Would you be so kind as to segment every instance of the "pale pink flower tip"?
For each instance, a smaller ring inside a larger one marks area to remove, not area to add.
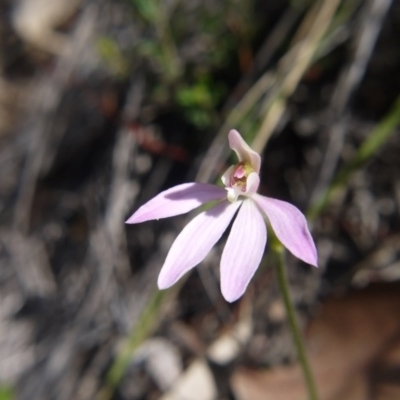
[[[303,214],[294,206],[289,203],[257,194],[260,181],[259,175],[261,163],[260,155],[251,149],[236,130],[231,130],[228,136],[230,148],[237,154],[239,163],[228,168],[221,178],[225,188],[203,183],[189,183],[176,186],[161,193],[139,208],[126,222],[131,224],[173,216],[186,213],[203,204],[213,201],[218,201],[215,206],[197,215],[180,233],[171,247],[158,279],[158,285],[160,289],[170,288],[183,275],[202,261],[220,238],[230,223],[235,218],[221,258],[220,270],[221,274],[221,291],[227,302],[232,302],[241,297],[261,262],[267,239],[267,232],[265,222],[266,216],[279,241],[295,256],[310,265],[317,266],[317,251]]]

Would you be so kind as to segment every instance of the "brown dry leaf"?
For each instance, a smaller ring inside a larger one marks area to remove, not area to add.
[[[387,365],[400,366],[400,335],[390,345],[387,350],[383,355],[380,360],[382,364]]]
[[[400,398],[400,385],[388,384],[382,384],[384,385],[379,385],[379,388],[376,393],[375,400],[399,400]]]
[[[352,293],[342,298],[329,300],[322,308],[319,316],[310,323],[306,336],[310,360],[321,400],[369,400],[372,392],[378,400],[378,393],[384,390],[389,394],[379,398],[379,400],[392,399],[391,394],[395,389],[399,389],[400,380],[379,390],[379,382],[375,382],[375,388],[372,388],[371,372],[379,363],[382,356],[388,357],[386,351],[400,333],[400,286],[396,284],[385,284],[372,287]],[[270,371],[239,370],[233,375],[231,383],[236,398],[240,400],[303,400],[307,398],[304,384],[299,365],[279,368]],[[396,349],[392,354],[398,354]]]
[[[400,337],[398,337],[391,345],[379,360],[379,364],[376,367],[376,375],[375,373],[376,386],[375,390],[376,396],[376,400],[396,400],[400,399]]]

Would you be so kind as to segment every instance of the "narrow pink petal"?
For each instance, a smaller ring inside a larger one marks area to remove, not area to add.
[[[261,162],[261,158],[259,154],[250,148],[241,136],[236,130],[231,130],[228,135],[229,144],[231,149],[235,151],[240,161],[245,161],[249,162],[255,171],[259,174],[260,170]]]
[[[223,201],[212,208],[200,214],[191,221],[182,231],[177,237],[170,250],[158,278],[158,285],[160,289],[165,289],[171,286],[184,274],[203,260],[214,245],[218,241],[229,224],[241,203],[240,201],[233,203],[227,201]]]
[[[150,220],[165,218],[186,213],[201,205],[210,201],[223,199],[226,198],[226,190],[214,185],[199,183],[186,183],[174,187],[162,192],[139,208],[125,223],[131,224],[138,223]]]
[[[289,203],[255,194],[252,197],[266,214],[277,237],[286,248],[296,257],[307,263],[317,267],[317,251],[312,237],[308,228],[306,219],[299,209]]]
[[[228,302],[232,302],[238,299],[244,292],[259,265],[261,261],[267,240],[266,225],[261,212],[255,204],[252,199],[246,199],[243,203],[235,220],[221,258],[221,290],[224,297]]]

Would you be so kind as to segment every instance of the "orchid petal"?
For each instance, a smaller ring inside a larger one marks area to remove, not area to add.
[[[240,162],[245,161],[249,162],[253,169],[259,174],[260,170],[261,162],[261,158],[259,154],[250,148],[241,136],[236,130],[231,130],[228,135],[229,144],[231,149],[235,151],[238,157]]]
[[[223,201],[212,208],[200,214],[191,221],[182,231],[177,237],[170,250],[158,278],[158,285],[160,289],[165,289],[171,286],[183,275],[192,268],[201,262],[220,238],[234,216],[242,202],[229,203],[228,201]]]
[[[228,302],[232,302],[238,299],[244,292],[260,263],[262,258],[266,243],[267,237],[265,221],[259,209],[251,199],[246,199],[243,203],[235,220],[221,258],[221,291],[224,297]]]
[[[246,190],[245,194],[247,195],[251,195],[257,192],[260,182],[260,178],[258,174],[259,173],[253,172],[247,177],[246,186]]]
[[[266,214],[277,237],[284,246],[296,257],[307,263],[317,267],[317,251],[313,240],[307,225],[306,219],[299,209],[289,203],[255,194],[252,197]]]
[[[218,200],[226,198],[226,193],[225,189],[213,185],[201,183],[186,183],[174,187],[162,192],[139,208],[125,223],[131,224],[138,223],[150,220],[165,218],[186,213],[209,201]]]
[[[229,167],[222,176],[221,179],[222,183],[227,187],[231,185],[231,180],[234,173],[235,167],[234,165],[233,165]]]

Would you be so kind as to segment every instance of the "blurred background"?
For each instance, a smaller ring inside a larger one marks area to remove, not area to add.
[[[156,279],[172,241],[192,215],[128,226],[123,223],[138,207],[161,191],[179,183],[195,181],[215,183],[233,160],[227,144],[227,132],[235,127],[263,158],[260,193],[293,203],[307,215],[319,253],[318,270],[286,256],[292,295],[305,336],[321,400],[400,400],[400,81],[400,4],[399,0],[23,0],[1,0],[0,11],[0,399],[193,400],[304,400],[306,396],[275,278],[274,261],[268,252],[245,294],[236,304],[226,304],[219,291],[219,261],[225,236],[201,265],[168,291],[158,292]]]

